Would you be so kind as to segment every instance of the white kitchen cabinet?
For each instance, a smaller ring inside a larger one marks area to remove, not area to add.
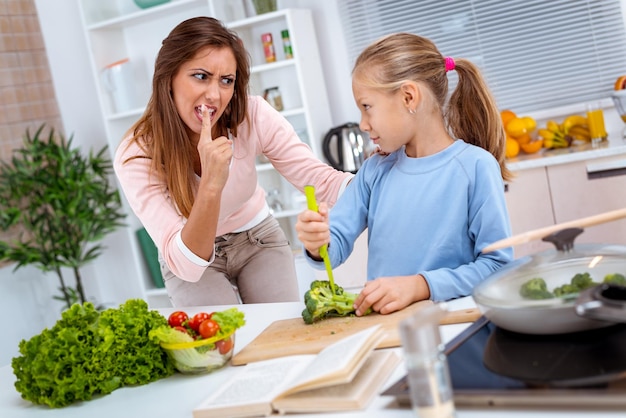
[[[515,172],[516,176],[507,186],[505,196],[511,220],[513,234],[519,234],[527,231],[594,215],[626,207],[626,155],[618,155],[522,170]],[[576,239],[575,243],[606,243],[626,245],[626,219],[623,219],[586,228],[584,232]],[[552,244],[538,240],[514,247],[516,258],[548,249],[555,248]]]
[[[505,198],[511,222],[512,234],[514,235],[555,224],[546,167],[540,167],[516,172],[515,177],[505,185]],[[514,253],[516,257],[534,253],[553,247],[553,245],[539,240],[523,244],[514,247]]]
[[[197,16],[213,16],[221,20],[241,37],[251,57],[250,94],[262,95],[267,88],[278,87],[281,93],[284,108],[281,112],[294,127],[300,138],[309,145],[315,154],[322,159],[320,150],[323,133],[331,127],[332,122],[311,11],[303,9],[286,9],[247,18],[243,0],[176,0],[146,9],[139,9],[132,0],[115,0],[108,2],[97,0],[77,0],[80,8],[85,37],[106,131],[107,143],[111,156],[128,129],[141,115],[150,95],[154,62],[162,41],[177,24],[186,19]],[[277,173],[271,164],[261,162],[256,166],[260,183],[270,195],[267,199],[281,204],[273,206],[274,214],[289,237],[295,251],[301,249],[294,230],[295,216],[306,206],[303,196]],[[126,233],[132,244],[134,265],[127,276],[139,278],[143,292],[137,295],[156,307],[167,305],[164,289],[155,287],[143,258],[135,233],[142,226],[126,204],[127,222]],[[108,66],[127,59],[132,81],[131,101],[135,104],[118,112],[102,71]],[[266,63],[260,34],[272,32],[276,57],[276,62]],[[286,28],[289,32],[294,58],[285,58],[281,34]]]
[[[609,211],[626,208],[626,155],[622,155],[553,166],[548,168],[551,192],[556,224],[594,215]],[[589,227],[576,239],[576,243],[606,243],[626,245],[626,218]]]

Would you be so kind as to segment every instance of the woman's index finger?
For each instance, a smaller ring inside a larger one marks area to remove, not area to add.
[[[207,106],[203,104],[201,105],[202,125],[202,131],[201,136],[203,136],[209,140],[210,141],[212,141],[211,124],[211,119],[209,110]]]

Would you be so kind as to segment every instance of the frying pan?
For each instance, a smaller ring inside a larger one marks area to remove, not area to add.
[[[482,313],[499,327],[514,332],[539,335],[573,333],[612,326],[619,322],[626,322],[626,288],[613,284],[600,286],[608,275],[620,274],[626,276],[626,246],[593,244],[574,245],[575,238],[583,231],[582,227],[626,217],[626,209],[623,209],[548,227],[518,235],[495,243],[485,248],[485,252],[516,245],[540,238],[555,244],[555,249],[517,259],[497,271],[474,288],[473,297]],[[574,275],[588,273],[597,285],[582,292],[560,297],[536,300],[524,298],[520,293],[521,286],[532,278],[543,278],[550,291],[571,281]]]

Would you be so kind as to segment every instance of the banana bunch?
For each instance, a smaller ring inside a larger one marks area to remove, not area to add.
[[[544,139],[544,148],[565,148],[570,146],[574,140],[585,141],[590,141],[591,137],[589,131],[586,117],[579,115],[573,115],[565,118],[565,120],[560,124],[553,120],[547,121],[546,128],[538,129],[538,135]]]
[[[548,120],[545,128],[538,129],[538,134],[543,140],[544,147],[548,149],[561,148],[568,148],[571,144],[571,137],[567,136],[563,129],[562,125],[553,120]],[[569,137],[570,139],[568,142]]]
[[[561,125],[565,134],[569,136],[574,140],[585,141],[587,142],[591,140],[591,135],[588,126],[588,122],[586,117],[579,115],[573,115],[566,118]]]

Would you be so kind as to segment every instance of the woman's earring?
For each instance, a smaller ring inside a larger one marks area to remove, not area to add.
[[[417,112],[416,111],[415,109],[408,108],[410,109],[408,109],[410,114],[413,115]]]

